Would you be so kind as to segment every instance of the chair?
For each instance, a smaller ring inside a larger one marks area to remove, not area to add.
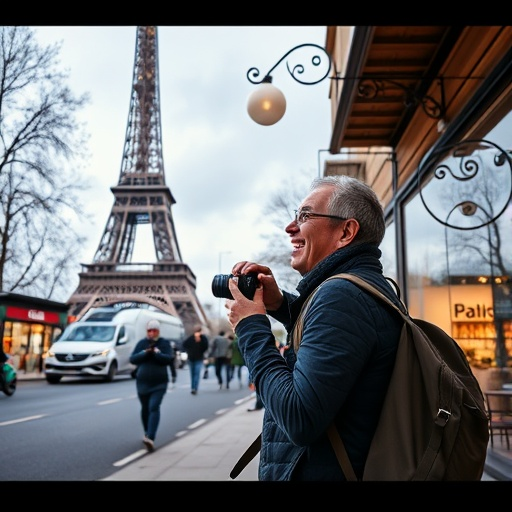
[[[512,392],[503,394],[503,392],[497,391],[489,391],[485,393],[487,404],[490,423],[490,433],[491,447],[494,447],[494,435],[500,435],[501,442],[505,438],[507,450],[510,450],[509,432],[512,431]]]

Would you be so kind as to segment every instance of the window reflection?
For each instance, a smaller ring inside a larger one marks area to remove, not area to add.
[[[396,247],[395,243],[396,239],[395,232],[395,224],[391,223],[386,229],[385,236],[380,246],[382,253],[381,261],[383,266],[383,271],[384,275],[390,277],[396,281],[398,280],[397,266]]]
[[[512,213],[510,194],[512,187],[512,169],[496,166],[495,151],[490,147],[474,155],[479,170],[478,179],[462,181],[455,186],[449,186],[450,180],[439,180],[431,175],[430,181],[422,186],[422,191],[405,205],[405,237],[407,261],[406,281],[408,293],[408,305],[411,315],[434,322],[454,337],[466,354],[471,365],[476,368],[512,367],[512,243],[511,231]],[[512,115],[509,111],[497,126],[487,127],[489,133],[481,138],[493,142],[503,149],[512,148]]]

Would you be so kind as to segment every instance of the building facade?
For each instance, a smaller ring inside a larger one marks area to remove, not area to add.
[[[26,373],[43,372],[43,357],[53,342],[60,334],[68,323],[68,304],[13,293],[1,292],[0,297],[0,335],[3,342],[3,351],[10,356],[13,364],[17,371]]]
[[[331,154],[322,174],[348,174],[362,179],[375,189],[385,209],[387,230],[382,247],[384,272],[397,280],[411,315],[434,322],[451,334],[464,351],[483,387],[495,387],[511,380],[512,352],[512,30],[510,26],[405,27],[397,26],[338,27],[328,26],[325,47],[333,63],[330,90],[332,121]]]

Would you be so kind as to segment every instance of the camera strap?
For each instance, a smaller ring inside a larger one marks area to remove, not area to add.
[[[230,478],[235,479],[250,462],[259,452],[261,448],[261,432],[258,436],[242,455],[238,461],[235,465],[230,473]]]

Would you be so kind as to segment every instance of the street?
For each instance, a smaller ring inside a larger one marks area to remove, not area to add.
[[[112,383],[83,379],[66,378],[56,385],[50,385],[43,380],[33,381],[19,381],[16,393],[12,397],[0,396],[0,435],[2,439],[0,462],[3,468],[10,468],[2,471],[2,481],[93,481],[105,478],[123,466],[146,454],[142,441],[143,433],[140,418],[140,409],[135,390],[135,381],[129,377],[118,376]],[[247,386],[247,378],[245,374],[241,390],[237,380],[232,381],[230,390],[219,390],[216,378],[211,370],[208,380],[202,379],[198,395],[190,395],[189,375],[188,368],[178,369],[178,380],[174,387],[170,385],[161,407],[161,420],[155,444],[157,448],[170,442],[203,422],[212,421],[218,412],[229,408],[252,393]]]

